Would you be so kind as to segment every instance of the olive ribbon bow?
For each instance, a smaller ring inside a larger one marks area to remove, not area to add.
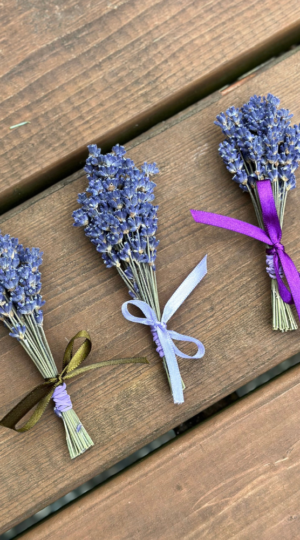
[[[36,425],[42,416],[53,395],[55,388],[62,384],[66,380],[74,377],[91,370],[111,365],[135,363],[149,364],[147,358],[127,358],[107,361],[96,363],[83,367],[78,367],[87,359],[92,347],[91,337],[87,331],[83,330],[77,333],[69,342],[64,353],[62,371],[56,377],[45,379],[45,382],[37,386],[14,407],[0,422],[0,426],[6,427],[14,430],[18,432],[26,432]],[[18,423],[36,404],[37,406],[28,421],[20,428],[15,428]],[[80,338],[85,338],[85,339],[73,356],[73,348],[75,340]]]

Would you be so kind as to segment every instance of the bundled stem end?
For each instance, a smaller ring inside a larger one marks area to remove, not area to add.
[[[70,410],[62,413],[62,419],[64,424],[66,435],[66,439],[69,452],[71,459],[78,457],[91,447],[95,445],[82,424],[81,423],[77,415],[73,409]]]
[[[295,319],[290,305],[285,303],[282,299],[279,293],[277,280],[273,279],[272,280],[271,288],[272,292],[272,303],[273,319],[272,323],[273,327],[273,330],[279,330],[283,332],[297,330],[298,326]]]

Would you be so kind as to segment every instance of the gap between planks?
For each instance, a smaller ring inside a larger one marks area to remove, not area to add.
[[[156,451],[120,474],[71,503],[23,534],[24,540],[47,540],[54,537],[59,540],[69,535],[72,540],[107,538],[115,540],[153,540],[176,540],[205,538],[209,540],[251,540],[255,538],[266,540],[298,539],[300,535],[299,514],[299,483],[297,477],[300,456],[299,440],[298,404],[300,397],[299,377],[300,365],[262,387]]]
[[[143,130],[133,139],[122,139],[114,135],[112,138],[107,140],[107,143],[98,141],[104,153],[109,151],[113,145],[118,143],[126,146],[127,152],[134,148],[155,137],[167,130],[211,106],[213,104],[221,100],[222,97],[235,90],[245,84],[251,79],[270,69],[279,63],[300,52],[300,44],[287,52],[282,53],[280,56],[271,59],[254,68],[254,72],[247,72],[237,81],[225,87],[224,90],[218,90],[203,98],[172,116],[166,118],[155,123],[148,129]],[[59,178],[46,188],[34,190],[22,201],[14,204],[0,215],[0,224],[15,215],[39,201],[79,179],[82,175],[82,168],[85,162],[80,160],[75,162],[74,171],[67,173],[70,175],[59,179]],[[84,149],[85,154],[87,149]]]
[[[251,69],[255,68],[278,55],[282,55],[293,45],[297,44],[299,40],[300,22],[298,21],[273,35],[257,46],[253,47],[227,62],[226,65],[210,71],[201,77],[165,98],[124,122],[99,137],[93,135],[93,141],[102,147],[103,151],[107,152],[116,143],[124,144],[139,136],[159,123],[168,119],[190,106],[219,90],[225,85],[229,85]],[[65,156],[48,163],[32,174],[28,173],[26,180],[21,183],[14,183],[14,190],[9,187],[1,188],[0,212],[2,213],[9,210],[39,193],[46,188],[62,180],[67,176],[78,171],[83,165],[87,153],[86,145],[71,151]],[[241,80],[237,84],[242,84]]]

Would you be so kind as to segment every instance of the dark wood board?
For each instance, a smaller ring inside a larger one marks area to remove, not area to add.
[[[254,214],[249,200],[232,181],[217,153],[217,146],[222,137],[213,122],[216,114],[232,104],[240,105],[253,94],[272,92],[282,97],[282,104],[294,111],[296,120],[300,121],[300,105],[298,93],[299,52],[248,80],[225,95],[217,94],[132,142],[129,156],[139,163],[155,160],[162,170],[157,180],[156,201],[160,206],[158,236],[161,240],[157,262],[161,307],[197,263],[207,252],[209,273],[172,319],[168,327],[203,340],[207,353],[201,361],[179,360],[181,371],[187,387],[184,406],[173,406],[165,375],[147,328],[127,322],[121,315],[120,306],[128,297],[126,288],[115,271],[105,269],[99,255],[80,229],[73,228],[71,214],[76,206],[76,195],[86,187],[86,179],[82,173],[77,174],[1,218],[1,231],[15,235],[27,246],[41,246],[44,252],[43,289],[45,297],[45,329],[56,360],[60,364],[67,341],[81,328],[89,330],[93,340],[92,362],[125,356],[148,356],[150,366],[127,366],[106,368],[96,374],[88,374],[70,382],[69,387],[75,410],[95,441],[95,448],[73,462],[68,457],[62,426],[50,408],[36,428],[24,435],[0,429],[1,460],[0,465],[0,531],[9,528],[170,429],[227,395],[251,379],[299,351],[299,332],[286,334],[274,333],[271,328],[270,281],[266,273],[263,246],[253,240],[232,233],[194,224],[188,209],[194,207],[223,213],[255,223]],[[41,380],[16,341],[9,337],[6,329],[0,328],[0,415],[4,415],[25,393]],[[299,188],[289,196],[283,238],[288,251],[300,268],[299,210],[300,194]]]
[[[184,435],[102,486],[94,490],[22,536],[23,540],[47,540],[51,539],[90,540],[250,540],[257,538],[264,540],[298,540],[300,536],[299,505],[300,443],[299,407],[300,393],[300,368],[297,367]]]
[[[241,0],[146,0],[142,2],[137,0],[58,0],[48,2],[34,1],[4,2],[0,4],[0,136],[1,140],[0,159],[0,213],[78,169],[86,151],[86,145],[96,140],[106,145],[117,138],[127,141],[164,118],[168,117],[232,80],[236,77],[292,44],[299,42],[300,28],[300,5],[298,1],[249,0],[246,4]],[[13,130],[9,128],[24,121],[31,123]]]

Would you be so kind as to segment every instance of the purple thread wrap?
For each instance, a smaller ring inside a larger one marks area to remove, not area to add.
[[[267,266],[266,267],[266,271],[271,279],[276,279],[275,269],[274,262],[274,257],[271,253],[271,255],[266,254],[266,262]],[[283,270],[281,265],[280,263],[279,269],[280,275],[282,278],[284,277]]]
[[[164,356],[164,352],[157,333],[155,326],[152,326],[151,329],[152,334],[153,338],[154,341],[157,346],[156,350],[161,358],[165,357]],[[164,323],[164,328],[166,328],[166,326]]]
[[[258,240],[270,246],[267,250],[267,255],[273,257],[274,270],[274,274],[277,280],[279,293],[283,301],[288,304],[295,304],[299,319],[300,319],[300,276],[294,263],[285,250],[284,246],[281,244],[282,232],[277,212],[270,180],[257,181],[257,188],[261,206],[263,220],[265,231],[258,227],[243,221],[217,214],[203,211],[191,210],[192,217],[196,222],[215,226],[243,234]],[[285,277],[290,289],[289,291],[282,278],[282,272]]]
[[[72,404],[71,399],[67,392],[65,383],[63,383],[63,384],[56,387],[53,393],[52,398],[55,404],[54,410],[56,414],[57,414],[60,418],[62,413],[72,409]]]

